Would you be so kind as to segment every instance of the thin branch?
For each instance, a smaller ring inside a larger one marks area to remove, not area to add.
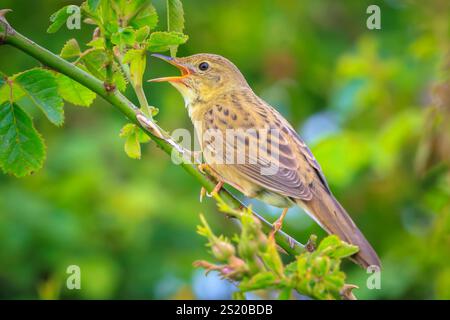
[[[173,149],[183,153],[183,148],[176,143],[166,132],[150,119],[143,114],[137,106],[136,106],[117,90],[111,91],[106,90],[104,83],[95,77],[30,40],[13,29],[8,23],[4,17],[5,10],[0,10],[0,44],[5,43],[14,47],[33,57],[45,65],[67,76],[83,85],[96,93],[110,103],[132,122],[142,128],[162,150],[171,155]],[[277,244],[290,255],[294,256],[304,251],[304,246],[286,233],[279,231],[275,237]],[[210,193],[214,188],[215,182],[200,172],[196,165],[183,161],[180,165],[186,172],[192,176]],[[219,194],[225,203],[232,208],[238,209],[243,207],[244,205],[230,193],[223,188]],[[262,222],[264,232],[270,232],[273,226],[266,220],[255,212],[252,213]]]

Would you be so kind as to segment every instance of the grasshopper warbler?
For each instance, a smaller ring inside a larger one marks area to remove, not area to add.
[[[224,57],[211,54],[198,54],[182,58],[173,58],[155,54],[155,56],[164,60],[175,66],[181,71],[181,75],[150,80],[154,82],[168,81],[182,94],[189,114],[200,142],[204,160],[219,182],[214,191],[218,191],[225,182],[249,197],[255,198],[283,209],[281,216],[274,224],[274,232],[279,230],[289,207],[297,205],[304,209],[321,227],[329,233],[338,235],[342,240],[358,246],[360,250],[352,258],[363,267],[374,265],[380,266],[379,258],[372,247],[344,209],[334,197],[321,170],[320,166],[307,146],[284,117],[254,93],[237,67]]]

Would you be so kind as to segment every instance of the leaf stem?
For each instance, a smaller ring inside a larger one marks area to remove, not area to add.
[[[133,87],[139,102],[141,109],[146,115],[146,116],[151,118],[152,117],[152,113],[151,111],[146,97],[142,86],[141,84],[138,84],[134,86]]]
[[[119,52],[115,52],[114,57],[116,62],[117,62],[131,86],[132,86],[137,98],[138,98],[139,104],[141,109],[144,113],[148,117],[152,118],[152,111],[148,103],[145,93],[144,93],[142,85],[137,85],[135,86],[132,80],[130,72],[130,69],[128,65],[123,63],[123,57],[121,53]]]
[[[151,128],[142,125],[137,118],[138,116],[142,117],[142,111],[117,90],[109,91],[105,88],[104,83],[90,74],[35,43],[11,28],[4,17],[0,15],[0,35],[3,42],[16,48],[33,57],[45,65],[61,73],[78,82],[96,93],[110,103],[132,122],[143,129],[163,151],[170,155],[174,149],[178,151],[183,150],[168,134],[155,123],[146,117],[147,121],[151,121]],[[275,237],[277,244],[289,254],[294,256],[304,251],[304,246],[286,233],[279,231]],[[180,166],[189,174],[193,177],[210,193],[215,187],[215,182],[200,172],[196,165],[183,161]],[[218,194],[225,203],[232,208],[238,209],[245,206],[230,193],[223,188]],[[270,232],[273,226],[261,216],[254,212],[253,213],[262,223],[264,232]]]

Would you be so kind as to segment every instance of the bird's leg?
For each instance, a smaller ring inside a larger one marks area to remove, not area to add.
[[[274,237],[277,232],[282,228],[283,221],[288,211],[288,208],[284,208],[281,215],[273,224],[273,229],[271,233],[270,232],[270,237]]]
[[[214,177],[218,182],[210,194],[208,193],[204,187],[201,188],[200,195],[200,202],[202,202],[204,196],[211,197],[215,196],[221,189],[223,187],[224,183],[222,180],[213,170],[208,164],[202,163],[197,166],[199,171],[203,173],[204,174],[208,174]]]
[[[205,195],[208,197],[212,197],[216,195],[220,191],[223,186],[224,182],[223,181],[219,181],[216,185],[212,192],[211,193],[207,193],[206,189],[203,187],[201,187],[200,194],[200,201],[201,203]]]
[[[218,194],[218,193],[221,189],[223,187],[224,183],[223,181],[219,181],[214,188],[210,194],[206,193],[206,194],[208,197],[212,197]]]

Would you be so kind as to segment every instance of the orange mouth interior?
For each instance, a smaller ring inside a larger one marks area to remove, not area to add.
[[[183,79],[191,74],[189,69],[185,66],[177,63],[173,60],[168,60],[164,59],[164,60],[178,68],[181,72],[181,75],[179,76],[164,77],[148,80],[148,82],[175,82],[179,81]]]

